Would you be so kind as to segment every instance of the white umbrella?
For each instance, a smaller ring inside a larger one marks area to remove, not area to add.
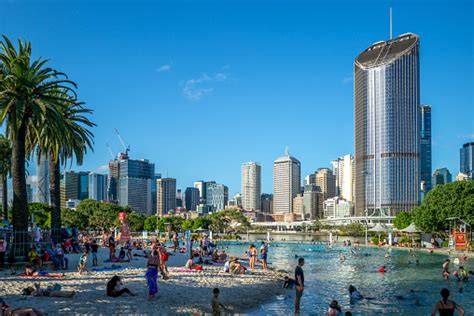
[[[383,232],[387,232],[388,230],[388,229],[379,223],[377,223],[374,227],[369,230],[370,231],[379,233],[378,234],[378,239],[380,243],[380,233]]]
[[[421,231],[417,229],[416,225],[413,223],[411,224],[407,227],[399,231],[412,234],[413,233],[417,233],[421,232]]]
[[[197,229],[193,231],[198,232],[203,232],[208,230],[201,227],[200,227]]]

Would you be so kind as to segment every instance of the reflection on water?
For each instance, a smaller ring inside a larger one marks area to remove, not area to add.
[[[465,308],[467,316],[474,314],[474,278],[463,284],[464,292],[459,292],[460,284],[452,278],[445,282],[442,277],[442,264],[447,255],[431,254],[419,252],[414,255],[404,250],[393,249],[390,257],[385,258],[385,249],[370,248],[359,251],[357,255],[350,254],[349,248],[341,246],[335,246],[332,251],[327,251],[326,246],[320,245],[280,243],[271,243],[269,253],[269,261],[277,268],[289,271],[292,276],[296,262],[295,255],[305,257],[305,293],[302,300],[302,313],[320,315],[325,313],[330,302],[334,299],[338,300],[344,311],[350,310],[354,315],[380,314],[395,315],[429,315],[433,306],[440,298],[439,292],[444,286],[451,290],[451,298]],[[261,306],[251,313],[263,315],[269,314],[276,315],[287,315],[292,313],[293,307],[294,290],[289,290],[285,295],[277,297],[271,302]],[[355,302],[350,302],[347,289],[351,283],[365,296],[374,299]],[[230,243],[227,252],[240,257],[248,247],[249,243],[245,245]],[[473,262],[463,263],[465,269],[474,270]],[[344,253],[346,260],[341,263],[339,259],[338,249]],[[378,273],[377,269],[383,265],[387,268],[387,273]],[[452,264],[450,270],[453,271],[459,267]],[[416,259],[420,261],[419,265],[414,264]]]

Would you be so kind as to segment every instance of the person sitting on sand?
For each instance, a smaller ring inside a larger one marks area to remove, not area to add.
[[[136,296],[127,288],[125,288],[119,276],[116,275],[112,277],[112,278],[107,284],[107,296],[112,297],[118,297],[124,294],[125,293],[129,294],[127,295]]]
[[[121,247],[120,250],[118,259],[122,261],[123,260],[125,260],[125,257],[126,255],[124,247]]]
[[[34,264],[37,265],[41,270],[42,266],[42,261],[41,256],[37,253],[36,248],[37,247],[33,246],[28,253],[28,259],[31,264]]]
[[[329,306],[329,307],[326,314],[328,316],[336,316],[342,313],[341,308],[339,305],[337,300],[333,300]]]
[[[39,283],[35,283],[33,288],[32,286],[28,287],[24,289],[23,288],[22,295],[33,296],[55,297],[71,298],[75,295],[75,291],[55,291],[45,288],[41,288],[41,284]]]
[[[214,288],[213,291],[213,297],[211,303],[212,307],[212,311],[213,315],[221,315],[221,306],[225,311],[226,309],[226,308],[221,302],[220,304],[219,295],[220,292],[218,288]]]
[[[442,297],[442,301],[441,299],[434,307],[431,313],[432,316],[435,316],[439,311],[439,315],[454,315],[454,310],[457,310],[460,316],[464,316],[464,310],[460,305],[449,299],[448,298],[450,294],[450,292],[447,288],[443,288],[440,293]]]
[[[241,274],[245,273],[247,269],[243,266],[241,264],[235,257],[233,261],[232,258],[229,265],[229,272],[232,274]]]
[[[7,303],[1,298],[0,299],[1,309],[1,313],[0,315],[19,316],[41,316],[45,315],[44,313],[34,308],[29,308],[31,307],[25,308],[17,308],[11,309]]]
[[[285,276],[284,279],[283,288],[292,289],[293,289],[296,283],[296,281],[288,276]]]
[[[224,262],[225,262],[227,258],[227,254],[226,254],[225,250],[222,250],[219,256],[219,261]]]

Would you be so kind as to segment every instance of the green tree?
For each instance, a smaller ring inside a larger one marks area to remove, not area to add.
[[[449,228],[449,222],[445,219],[452,217],[458,217],[470,224],[474,226],[474,181],[457,181],[449,184],[437,186],[430,191],[425,197],[421,206],[413,211],[414,221],[418,228],[426,232],[437,231],[443,231]]]
[[[191,230],[194,224],[194,221],[191,219],[185,219],[183,223],[181,228],[186,231],[187,230]]]
[[[13,201],[12,222],[15,230],[26,230],[28,226],[28,211],[25,164],[27,156],[26,147],[27,139],[32,140],[39,134],[38,127],[38,122],[45,122],[54,126],[60,122],[60,116],[56,110],[56,106],[62,104],[64,100],[60,97],[56,96],[54,92],[59,88],[68,91],[72,91],[75,84],[69,80],[64,78],[64,74],[45,66],[48,61],[41,58],[32,61],[31,54],[32,50],[31,44],[24,41],[18,40],[18,50],[7,37],[3,35],[3,41],[0,42],[0,124],[4,124],[7,137],[12,141],[12,160],[11,169],[13,189]]]
[[[11,157],[12,151],[10,142],[4,135],[0,135],[0,179],[2,187],[2,200],[1,202],[3,215],[3,219],[7,221],[8,219],[8,198],[7,179],[10,173],[11,163]]]
[[[213,213],[210,217],[211,221],[210,227],[213,231],[220,232],[226,231],[232,229],[238,231],[244,231],[249,228],[250,228],[250,224],[248,220],[242,212],[236,209],[225,209],[225,210]]]
[[[154,231],[157,229],[158,217],[154,215],[147,217],[144,222],[144,230],[150,231]]]
[[[204,229],[208,229],[212,222],[209,216],[204,216],[202,217],[198,217],[195,219],[194,220],[193,225],[191,229],[192,230],[194,231],[200,228]]]
[[[349,223],[351,224],[344,225],[339,227],[339,231],[344,235],[357,237],[355,236],[363,236],[365,233],[365,225],[364,225],[360,223]]]
[[[42,228],[50,228],[51,215],[51,211],[50,208],[47,203],[39,203],[35,202],[33,203],[29,203],[29,210],[30,214],[34,216],[34,222]]]
[[[177,216],[166,216],[168,217],[163,217],[159,219],[157,226],[158,230],[163,231],[179,231],[181,230],[181,226],[185,220],[181,217]]]
[[[400,212],[395,218],[393,222],[393,223],[395,227],[396,228],[400,230],[405,228],[409,226],[412,222],[413,224],[414,217],[412,212]]]
[[[131,231],[134,232],[142,231],[144,229],[145,219],[146,221],[146,216],[143,215],[136,212],[131,212],[127,214],[127,218],[129,225]]]

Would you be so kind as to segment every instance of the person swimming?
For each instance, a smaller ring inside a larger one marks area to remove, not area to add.
[[[349,293],[350,299],[360,300],[364,298],[358,290],[352,285],[350,285],[348,289]]]

